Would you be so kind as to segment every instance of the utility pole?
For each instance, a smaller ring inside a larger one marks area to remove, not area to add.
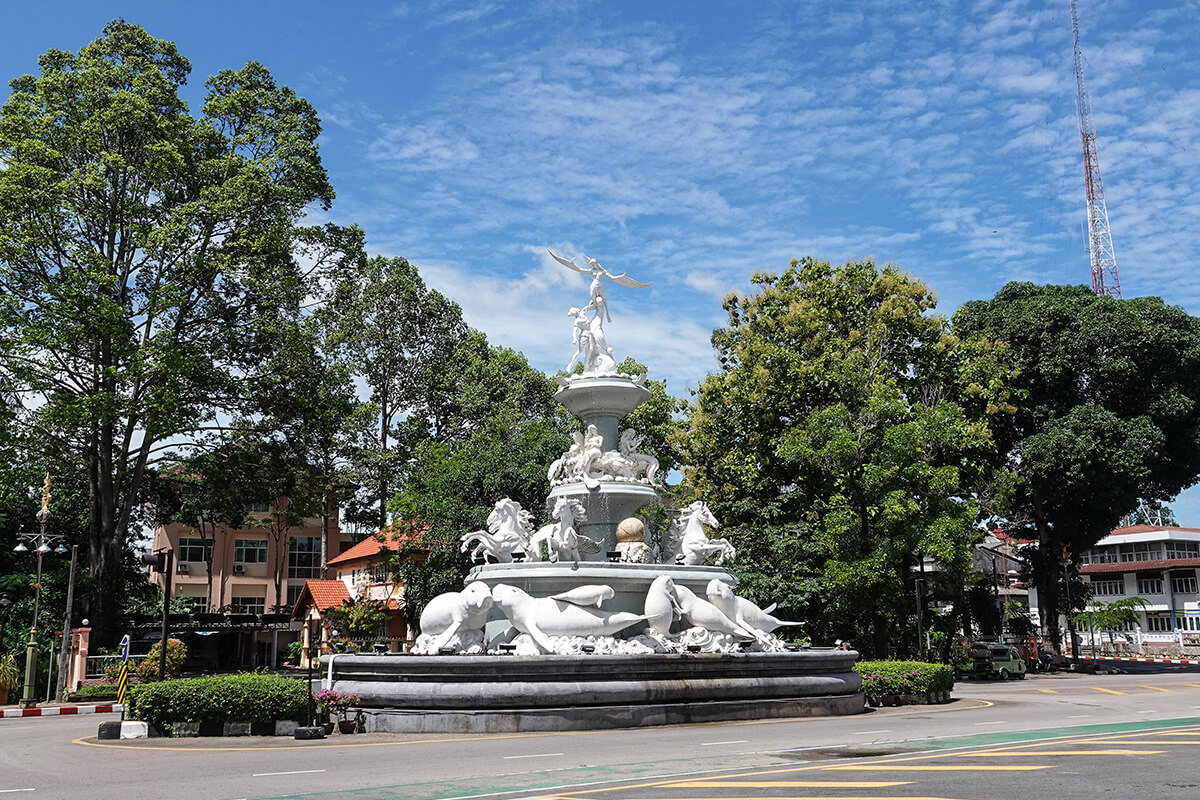
[[[1074,65],[1077,82],[1079,119],[1084,162],[1089,251],[1092,283],[1094,294],[1121,298],[1121,293],[1098,157],[1094,124],[1092,117],[1089,97],[1085,88],[1079,34],[1077,0],[1070,0],[1074,53]]]

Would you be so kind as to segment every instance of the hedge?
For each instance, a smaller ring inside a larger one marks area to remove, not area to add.
[[[304,683],[293,678],[256,673],[239,674],[161,681],[131,687],[129,694],[129,718],[161,725],[176,722],[270,722],[282,720],[302,721],[307,713],[308,693]]]
[[[116,698],[118,694],[118,685],[115,683],[102,683],[82,686],[78,689],[69,693],[71,698],[74,700],[98,698]]]
[[[868,695],[886,696],[891,695],[925,695],[935,692],[950,692],[954,685],[953,669],[950,665],[913,661],[859,661],[853,668],[863,678],[863,692]]]

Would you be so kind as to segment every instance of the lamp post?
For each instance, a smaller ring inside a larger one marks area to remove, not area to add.
[[[50,477],[47,473],[43,487],[42,504],[37,516],[39,527],[39,533],[17,533],[19,541],[14,552],[27,552],[32,544],[37,555],[34,614],[27,645],[25,676],[22,697],[19,704],[21,708],[31,708],[37,705],[34,695],[35,690],[34,686],[37,663],[37,648],[36,635],[40,602],[42,567],[42,557],[51,550],[51,544],[57,545],[52,552],[61,553],[67,552],[62,543],[64,537],[60,535],[47,534],[45,530],[50,514],[49,508],[50,496]]]

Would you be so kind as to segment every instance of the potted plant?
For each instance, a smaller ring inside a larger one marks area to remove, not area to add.
[[[8,701],[8,695],[10,691],[18,686],[20,679],[20,673],[15,658],[11,653],[0,656],[0,705],[5,705]]]
[[[314,698],[323,711],[336,719],[340,733],[354,733],[357,726],[357,719],[347,719],[350,707],[358,705],[360,701],[358,695],[351,693],[343,693],[330,689],[315,693]]]

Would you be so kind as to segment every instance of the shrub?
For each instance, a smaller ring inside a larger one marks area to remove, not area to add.
[[[165,665],[167,678],[178,678],[187,659],[187,647],[182,641],[175,639],[168,639]],[[160,643],[155,643],[151,648],[145,659],[136,666],[136,674],[140,682],[146,683],[159,680]]]
[[[162,681],[132,687],[129,696],[129,713],[131,718],[154,723],[219,721],[268,722],[283,720],[302,721],[306,716],[308,693],[304,683],[291,678],[257,673],[242,674]]]
[[[355,693],[343,693],[330,689],[318,691],[313,697],[319,705],[323,712],[335,716],[339,719],[345,719],[350,707],[359,705],[360,699]]]
[[[922,695],[953,690],[954,682],[953,670],[950,665],[911,661],[859,661],[853,669],[862,676],[864,693],[871,695]]]
[[[110,682],[101,684],[85,685],[74,691],[70,692],[70,695],[73,700],[106,698],[116,698],[118,693],[118,686],[116,682]]]

